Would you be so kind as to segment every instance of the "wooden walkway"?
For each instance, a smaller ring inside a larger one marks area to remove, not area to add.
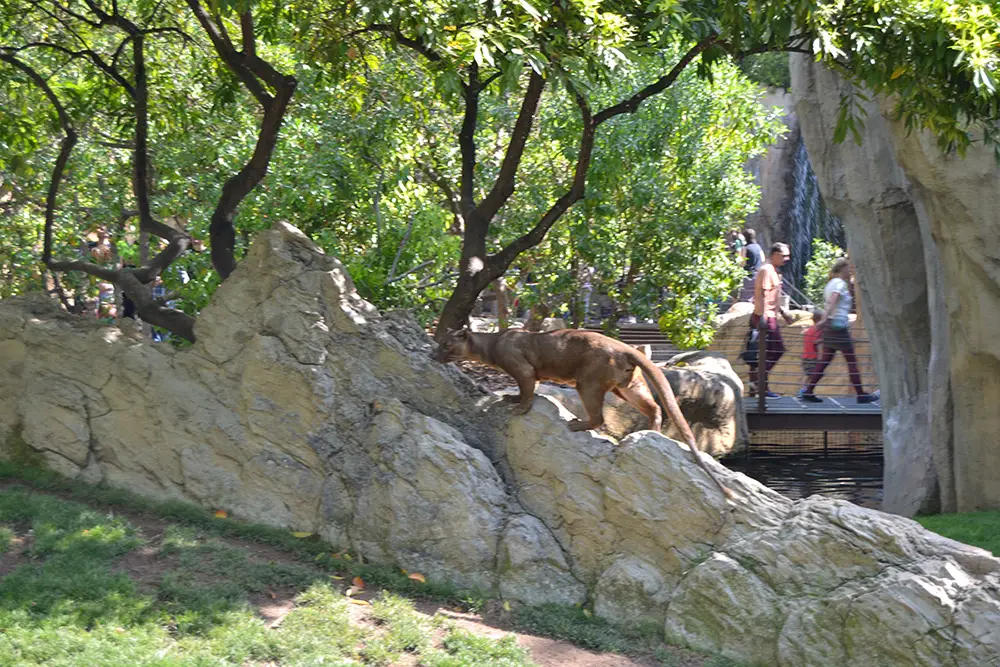
[[[789,394],[776,399],[766,399],[762,412],[757,398],[744,397],[743,403],[750,431],[882,431],[882,412],[880,402],[857,404],[854,394],[846,395],[851,389],[842,359],[830,368],[816,394],[824,400],[820,403],[806,402],[794,397],[804,380],[798,368],[803,327],[783,329],[788,351],[784,370],[776,369],[769,378],[772,389]],[[647,346],[654,361],[665,361],[680,351],[664,337],[655,324],[626,324],[621,326],[618,337],[624,342],[642,348]],[[747,366],[739,359],[746,325],[722,331],[708,351],[722,352],[730,361],[734,369],[742,377],[745,387],[749,380],[746,376]],[[858,327],[854,332],[858,345],[863,351],[859,356],[863,374],[869,381],[869,392],[878,387],[864,329]],[[828,390],[832,395],[823,394]]]
[[[854,396],[821,396],[823,403],[806,402],[792,396],[783,396],[776,399],[765,399],[765,412],[760,412],[757,399],[744,398],[744,408],[747,414],[748,426],[751,431],[780,430],[864,431],[869,430],[881,431],[882,427],[882,412],[880,402],[865,404],[858,404]]]

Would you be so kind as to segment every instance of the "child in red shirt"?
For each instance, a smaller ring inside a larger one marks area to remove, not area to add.
[[[813,312],[813,325],[806,330],[803,341],[802,364],[802,368],[808,381],[814,371],[819,359],[819,347],[822,337],[822,326],[818,324],[824,318],[824,311],[818,309]]]

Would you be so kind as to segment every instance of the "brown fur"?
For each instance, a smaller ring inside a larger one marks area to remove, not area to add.
[[[604,422],[603,413],[604,395],[610,391],[640,410],[649,420],[649,429],[660,431],[662,424],[662,413],[642,375],[646,373],[660,397],[670,419],[676,424],[690,448],[692,457],[709,475],[727,497],[732,497],[731,491],[724,486],[700,457],[693,434],[678,405],[674,394],[661,370],[639,351],[629,345],[594,332],[568,329],[539,333],[513,329],[500,333],[477,333],[464,329],[448,333],[434,354],[436,360],[443,363],[458,360],[475,360],[505,371],[517,381],[520,391],[519,395],[506,397],[518,403],[513,414],[524,414],[530,410],[538,381],[548,380],[575,386],[587,411],[588,420],[575,420],[569,424],[570,430],[576,431],[599,428]]]

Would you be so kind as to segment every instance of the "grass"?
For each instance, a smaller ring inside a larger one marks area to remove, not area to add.
[[[582,647],[601,652],[630,653],[653,651],[661,643],[662,629],[661,624],[641,624],[634,626],[621,626],[593,616],[581,608],[552,604],[545,604],[536,606],[525,606],[514,609],[514,618],[517,626],[537,635],[566,640]]]
[[[60,497],[30,493],[17,486],[0,491],[0,554],[10,549],[16,537],[32,531],[29,561],[6,577],[0,593],[0,628],[11,628],[0,635],[0,665],[23,667],[38,665],[157,665],[391,665],[406,655],[422,667],[525,666],[533,664],[512,637],[498,640],[478,636],[415,612],[411,598],[478,612],[488,599],[480,592],[459,589],[444,581],[416,582],[398,569],[364,563],[347,552],[331,553],[331,546],[314,537],[297,538],[287,530],[216,517],[214,511],[183,502],[154,501],[118,488],[77,482],[22,461],[0,461],[0,478]],[[587,649],[651,656],[667,667],[678,664],[677,654],[663,644],[661,625],[622,627],[594,617],[579,607],[544,605],[536,607],[514,606],[508,620],[514,630],[565,640]],[[275,628],[268,628],[248,604],[248,598],[279,589],[296,591],[294,610]],[[358,575],[369,589],[384,589],[370,604],[374,627],[363,631],[348,621],[352,601],[339,588]],[[171,565],[154,583],[133,581],[114,565],[140,547]],[[155,544],[128,522],[112,515],[116,507],[172,523]],[[275,547],[296,562],[258,562],[244,550],[222,541],[227,537]],[[735,662],[709,657],[704,667],[735,667]]]
[[[224,543],[197,527],[172,525],[154,540],[126,520],[70,500],[34,493],[18,486],[0,490],[0,524],[8,550],[15,536],[25,539],[20,564],[4,578],[0,596],[0,664],[6,667],[61,666],[116,667],[147,665],[157,667],[227,665],[391,665],[410,653],[419,664],[458,667],[492,664],[519,667],[531,666],[525,652],[509,642],[468,636],[415,612],[412,601],[387,592],[371,602],[373,625],[351,623],[351,600],[325,570],[305,564],[253,560],[248,550]],[[249,604],[250,597],[275,588],[295,590],[294,606],[278,626],[270,629]],[[134,581],[122,563],[137,553],[157,566],[154,581]]]
[[[1000,556],[1000,511],[980,511],[960,514],[948,514],[921,516],[915,518],[925,528],[960,542],[980,547],[989,551],[995,556]]]

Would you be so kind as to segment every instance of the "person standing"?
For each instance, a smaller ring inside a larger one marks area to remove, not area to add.
[[[823,354],[807,383],[800,391],[798,397],[804,401],[817,403],[824,400],[813,393],[837,350],[842,351],[848,366],[849,376],[859,404],[871,403],[879,400],[881,393],[877,390],[870,394],[864,391],[849,327],[849,315],[853,301],[849,285],[852,275],[850,260],[842,257],[834,261],[824,293],[826,316],[822,323],[824,327],[823,340]]]
[[[754,312],[750,319],[750,327],[767,329],[761,332],[763,338],[757,343],[765,345],[765,374],[770,372],[785,351],[785,347],[777,320],[779,313],[788,325],[793,319],[781,305],[782,287],[782,278],[777,269],[784,265],[791,258],[789,246],[780,242],[772,245],[769,258],[758,270],[754,283]],[[756,394],[759,368],[751,367],[750,374],[750,388],[751,396]],[[765,395],[769,398],[777,398],[781,395],[768,389]]]
[[[763,250],[756,240],[756,231],[750,228],[746,228],[743,235],[746,239],[747,243],[743,249],[743,253],[745,257],[744,263],[744,267],[747,273],[742,286],[738,300],[753,302],[754,298],[754,286],[756,278],[758,272],[765,262],[765,258]]]

